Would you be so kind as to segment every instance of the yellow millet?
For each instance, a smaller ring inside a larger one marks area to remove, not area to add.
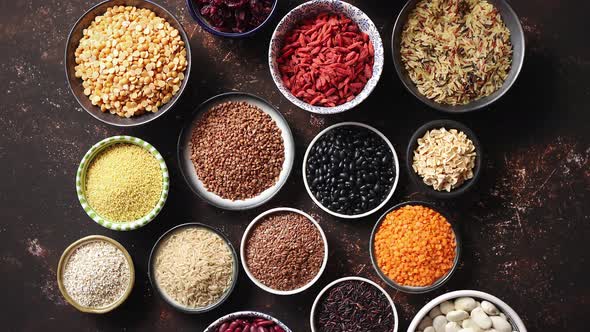
[[[134,144],[120,143],[107,148],[101,152],[93,159],[88,168],[85,185],[87,201],[97,214],[110,221],[119,222],[133,221],[145,216],[155,207],[162,193],[163,179],[160,165],[156,158],[143,148]]]

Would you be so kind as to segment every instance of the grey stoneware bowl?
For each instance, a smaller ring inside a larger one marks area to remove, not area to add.
[[[411,179],[419,187],[421,191],[433,197],[442,199],[449,198],[455,198],[467,192],[474,187],[481,175],[483,155],[482,146],[473,131],[463,124],[452,120],[442,119],[428,122],[416,130],[412,136],[407,147],[406,154],[406,166]],[[412,166],[414,150],[416,149],[418,144],[417,140],[423,136],[429,130],[442,128],[443,127],[448,130],[455,129],[464,132],[469,139],[473,142],[476,153],[475,165],[473,171],[474,177],[466,181],[458,187],[449,192],[436,190],[431,186],[427,185],[420,176],[414,171]]]
[[[153,2],[146,0],[106,0],[95,5],[82,15],[74,25],[69,34],[66,45],[64,62],[67,81],[71,91],[82,108],[89,114],[100,121],[114,126],[123,127],[139,126],[149,122],[161,116],[174,106],[183,93],[189,79],[191,68],[191,53],[189,40],[184,29],[176,18],[168,11],[163,7]],[[169,102],[161,106],[158,111],[154,113],[150,112],[129,118],[124,118],[108,112],[102,112],[99,107],[93,105],[88,97],[83,93],[84,89],[82,79],[75,76],[75,51],[83,34],[83,30],[89,26],[96,16],[103,15],[108,8],[119,5],[130,6],[134,6],[138,8],[145,8],[152,11],[158,16],[164,19],[173,27],[178,30],[185,45],[187,61],[187,66],[184,72],[184,77],[180,89],[172,98]]]
[[[239,268],[239,258],[232,244],[228,237],[214,227],[200,223],[185,223],[171,228],[158,238],[150,253],[148,264],[148,277],[152,288],[164,301],[177,310],[189,314],[198,314],[210,311],[218,307],[227,300],[233,291],[237,283]],[[176,231],[185,228],[192,228],[190,227],[207,229],[220,236],[229,247],[233,258],[233,277],[231,285],[222,297],[216,302],[206,307],[200,308],[189,308],[182,305],[169,298],[159,286],[155,279],[154,270],[153,271],[154,256],[162,240]]]
[[[372,230],[369,242],[370,259],[374,269],[380,278],[390,286],[399,291],[412,294],[420,294],[432,291],[442,286],[449,280],[456,270],[459,264],[462,250],[462,242],[457,223],[438,207],[430,203],[421,201],[407,201],[396,205],[384,212],[375,225]],[[445,217],[452,227],[456,242],[455,257],[452,267],[447,273],[432,284],[428,286],[408,286],[402,285],[389,278],[380,268],[377,263],[374,250],[374,242],[376,233],[388,214],[391,212],[407,205],[419,205],[430,208]]]
[[[177,154],[180,170],[187,184],[194,193],[208,203],[219,208],[229,210],[244,210],[254,208],[263,204],[276,195],[287,181],[293,166],[295,151],[295,143],[288,123],[278,110],[277,110],[267,101],[260,97],[248,93],[238,92],[228,92],[213,97],[200,104],[187,119],[185,125],[180,134],[177,149]],[[201,116],[213,107],[222,103],[231,101],[236,102],[245,102],[258,107],[272,118],[280,130],[284,146],[284,160],[282,168],[277,181],[274,185],[264,191],[257,196],[243,200],[236,200],[234,201],[221,197],[214,193],[207,190],[199,177],[191,160],[191,138],[193,130]]]
[[[206,328],[204,332],[218,332],[218,330],[224,323],[234,321],[232,320],[243,318],[257,319],[258,318],[272,321],[281,328],[285,332],[293,332],[286,325],[274,317],[264,313],[256,311],[240,311],[238,312],[230,313],[218,319],[212,323]]]
[[[393,29],[392,40],[392,50],[393,60],[397,74],[404,85],[415,97],[425,104],[439,111],[450,113],[465,113],[481,109],[490,105],[502,97],[512,86],[515,82],[521,70],[524,61],[525,49],[525,39],[523,30],[519,19],[516,13],[505,0],[487,0],[497,8],[505,24],[510,32],[510,37],[513,48],[512,64],[507,77],[503,85],[495,92],[490,95],[471,102],[464,105],[450,105],[438,103],[429,99],[420,93],[408,74],[401,59],[400,51],[401,45],[401,37],[402,31],[409,15],[416,5],[420,0],[409,0],[402,9],[398,16]]]

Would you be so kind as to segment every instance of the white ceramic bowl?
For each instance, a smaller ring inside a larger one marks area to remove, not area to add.
[[[417,328],[422,319],[429,313],[431,309],[445,301],[461,297],[471,297],[488,301],[495,305],[498,309],[506,315],[514,330],[520,332],[528,332],[523,322],[516,312],[507,304],[498,298],[490,294],[484,292],[473,290],[459,290],[447,293],[437,297],[426,304],[415,316],[411,322],[407,331],[409,332],[413,332],[417,331]]]
[[[315,326],[315,315],[317,307],[319,301],[327,290],[331,288],[337,284],[345,281],[354,280],[366,282],[370,284],[378,289],[384,294],[392,308],[394,316],[394,321],[395,327],[393,332],[398,332],[399,322],[397,311],[394,303],[392,299],[386,291],[380,286],[374,282],[368,279],[362,277],[352,276],[338,279],[332,282],[325,287],[317,296],[313,303],[310,315],[310,324],[312,332],[316,332],[318,330]]]
[[[197,107],[191,116],[187,119],[187,123],[180,133],[177,150],[179,165],[186,182],[194,193],[210,204],[223,209],[230,210],[244,210],[253,208],[262,205],[273,197],[282,187],[287,181],[293,165],[295,153],[295,145],[293,137],[287,121],[269,102],[257,96],[251,94],[240,92],[230,92],[215,96],[207,100]],[[193,129],[201,116],[213,107],[222,103],[231,101],[236,102],[245,102],[258,107],[272,118],[280,130],[283,139],[284,151],[284,162],[278,179],[276,183],[262,192],[258,196],[242,200],[232,200],[221,197],[214,193],[207,190],[202,182],[199,178],[191,160],[191,151],[190,142]]]
[[[324,271],[327,264],[328,256],[328,243],[324,232],[318,222],[313,219],[310,215],[300,210],[286,207],[279,207],[264,212],[256,217],[247,227],[243,235],[240,247],[240,254],[242,266],[247,275],[253,283],[262,289],[270,293],[278,295],[293,295],[304,291],[313,285],[320,277]],[[247,241],[251,231],[256,224],[265,217],[276,212],[293,212],[301,215],[307,218],[318,230],[321,236],[324,246],[324,256],[322,264],[316,276],[312,280],[302,287],[296,289],[285,291],[274,289],[265,285],[253,276],[247,265],[245,249]]]
[[[375,25],[367,15],[356,7],[346,2],[338,0],[313,0],[304,3],[293,9],[279,22],[271,38],[269,49],[269,65],[272,78],[280,91],[287,99],[300,108],[313,113],[324,114],[333,114],[343,112],[353,108],[358,105],[369,96],[376,86],[380,78],[382,72],[384,60],[384,54],[383,43],[378,30]],[[284,84],[281,77],[276,60],[283,44],[284,36],[304,19],[322,12],[339,13],[344,14],[358,24],[360,30],[369,36],[374,48],[374,57],[373,74],[361,92],[352,100],[343,104],[333,107],[329,107],[313,106],[294,96]]]
[[[316,205],[317,205],[323,210],[330,214],[340,218],[349,219],[355,219],[367,216],[381,209],[391,198],[397,186],[399,178],[399,163],[397,154],[392,144],[387,137],[375,128],[365,124],[357,122],[343,122],[331,126],[321,131],[309,144],[303,159],[303,168],[302,172],[304,185],[307,192]],[[394,182],[388,195],[378,206],[371,210],[357,215],[347,215],[335,212],[324,206],[312,193],[307,180],[306,167],[308,156],[313,146],[319,138],[332,129],[342,126],[359,126],[371,130],[384,140],[392,152],[393,156],[393,161],[396,173]]]

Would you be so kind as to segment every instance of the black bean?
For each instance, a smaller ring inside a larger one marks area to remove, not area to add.
[[[393,154],[383,139],[368,129],[355,126],[342,126],[328,132],[318,139],[311,149],[307,161],[307,172],[306,177],[313,195],[326,207],[333,211],[349,214],[359,214],[372,209],[385,199],[392,187],[395,176],[395,171],[392,158]]]

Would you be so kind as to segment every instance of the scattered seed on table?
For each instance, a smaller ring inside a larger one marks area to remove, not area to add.
[[[279,127],[269,115],[256,106],[243,102],[226,102],[215,106],[206,112],[199,120],[193,130],[190,144],[191,152],[191,158],[197,174],[207,190],[223,198],[233,200],[243,200],[257,196],[265,190],[273,186],[278,180],[285,158],[283,141]]]
[[[323,135],[316,141],[310,151],[306,164],[306,179],[312,193],[317,200],[325,207],[332,211],[348,215],[360,214],[371,210],[383,202],[391,191],[396,174],[393,162],[393,153],[387,144],[379,135],[364,127],[349,125],[334,128]]]
[[[323,239],[318,229],[311,221],[301,214],[293,212],[278,212],[266,216],[253,227],[246,243],[246,264],[253,276],[263,284],[273,289],[283,291],[296,289],[305,286],[318,274],[324,260],[324,246]]]

